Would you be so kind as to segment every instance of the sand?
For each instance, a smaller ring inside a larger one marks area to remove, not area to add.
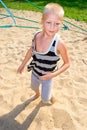
[[[24,71],[21,75],[17,73],[17,69],[24,57],[27,51],[31,45],[31,41],[34,33],[35,32],[40,29],[24,28],[19,28],[15,27],[9,28],[0,28],[0,130],[87,130],[87,33],[76,28],[72,26],[70,30],[60,30],[60,34],[62,38],[65,42],[67,46],[69,54],[71,60],[71,64],[70,68],[63,73],[57,77],[55,78],[54,87],[54,93],[56,100],[54,104],[43,104],[40,97],[34,101],[32,103],[31,100],[31,96],[35,93],[31,90],[30,86],[31,72],[27,72],[27,68],[26,66]],[[12,10],[13,14],[17,16],[24,17],[30,19],[35,20],[40,22],[41,14],[39,13],[34,12],[30,11],[20,11]],[[17,23],[17,25],[20,25],[39,26],[39,24],[34,23],[20,20],[16,19]],[[68,20],[79,26],[80,26],[87,30],[87,23],[76,21],[75,20],[66,18]],[[8,23],[12,23],[12,20],[9,18],[1,20],[0,21],[0,25],[4,25]],[[0,13],[5,13],[4,10],[0,10]]]

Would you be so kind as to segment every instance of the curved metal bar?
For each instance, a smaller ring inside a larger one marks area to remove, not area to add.
[[[0,0],[1,3],[5,9],[10,15],[14,23],[13,26],[16,26],[16,21],[13,14],[12,13],[7,7],[2,0]]]

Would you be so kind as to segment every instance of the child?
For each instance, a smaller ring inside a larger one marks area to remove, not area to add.
[[[33,98],[34,99],[38,98],[40,94],[39,89],[40,84],[42,85],[41,88],[41,97],[43,102],[45,102],[52,101],[53,99],[52,89],[53,85],[53,78],[57,76],[63,72],[70,66],[70,62],[67,51],[67,48],[63,41],[57,33],[59,30],[61,26],[63,21],[64,11],[62,7],[59,4],[55,3],[50,3],[46,5],[43,11],[41,22],[42,26],[42,31],[37,32],[34,36],[33,40],[32,41],[32,46],[28,51],[22,63],[19,67],[18,69],[18,73],[22,73],[23,70],[26,64],[31,58],[31,57],[33,58],[31,63],[28,66],[28,71],[32,70],[31,81],[31,87],[35,92],[35,94]],[[57,62],[58,62],[60,58],[60,54],[61,55],[63,62],[62,66],[59,69],[57,66]]]

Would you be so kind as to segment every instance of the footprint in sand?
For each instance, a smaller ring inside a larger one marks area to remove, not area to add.
[[[0,104],[3,100],[3,97],[4,96],[0,95]]]
[[[78,100],[79,103],[85,107],[87,107],[87,99],[82,97],[79,97]]]
[[[57,128],[64,130],[76,130],[75,125],[74,127],[73,121],[71,117],[68,112],[65,111],[61,109],[57,109],[53,108],[52,113],[52,114],[54,121],[54,126]]]

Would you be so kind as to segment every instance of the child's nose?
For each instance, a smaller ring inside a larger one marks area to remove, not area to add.
[[[55,26],[54,24],[51,24],[50,29],[52,32],[54,30]]]

